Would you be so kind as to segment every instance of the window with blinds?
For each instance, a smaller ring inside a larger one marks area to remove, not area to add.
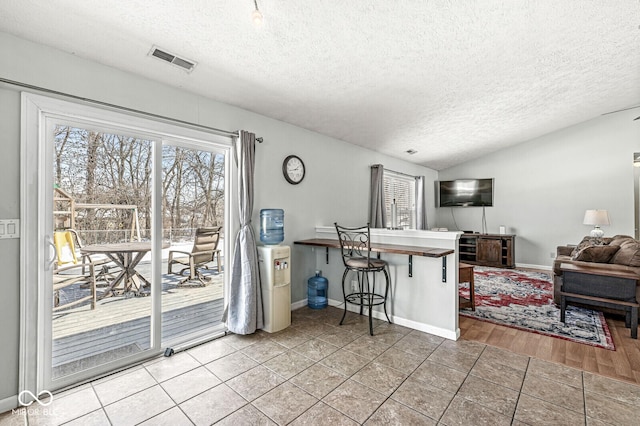
[[[392,204],[395,199],[397,215],[397,227],[405,229],[415,229],[415,191],[415,178],[388,170],[384,170],[384,177],[383,177],[387,227],[392,227]]]

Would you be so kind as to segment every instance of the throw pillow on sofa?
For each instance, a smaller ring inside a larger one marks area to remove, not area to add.
[[[631,238],[620,242],[620,248],[615,254],[609,263],[612,263],[636,267],[640,265],[640,241]]]
[[[572,258],[573,260],[580,261],[599,263],[608,263],[619,250],[620,246],[599,245],[601,246],[588,246],[583,248],[576,253]]]
[[[616,235],[613,237],[611,237],[610,245],[620,245],[624,242],[628,240],[634,240],[634,238],[630,236],[626,235]]]
[[[574,249],[571,254],[572,258],[573,258],[582,250],[586,247],[608,245],[614,238],[604,238],[598,239],[589,236],[585,236],[582,240]]]

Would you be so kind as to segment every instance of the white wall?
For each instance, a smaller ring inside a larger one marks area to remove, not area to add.
[[[603,116],[538,138],[455,167],[440,171],[438,179],[445,180],[460,178],[495,178],[494,206],[486,208],[488,233],[498,233],[499,225],[505,225],[510,233],[516,234],[516,262],[520,265],[536,265],[549,267],[552,263],[551,253],[555,253],[556,246],[571,243],[577,244],[592,228],[581,223],[586,209],[605,209],[609,211],[611,226],[603,227],[606,236],[618,234],[634,235],[633,152],[640,152],[640,120],[633,121],[640,113],[640,108]],[[464,208],[437,208],[437,225],[456,229],[452,215],[461,230],[481,231],[482,207]]]
[[[285,209],[285,244],[292,245],[292,302],[306,299],[306,281],[315,271],[315,258],[292,244],[294,240],[313,237],[315,225],[330,225],[336,222],[353,225],[365,223],[367,219],[370,165],[380,163],[391,169],[410,174],[426,176],[429,190],[428,198],[433,199],[433,182],[437,175],[435,171],[392,158],[272,119],[108,67],[0,32],[0,77],[198,124],[229,130],[244,129],[264,138],[264,144],[257,144],[255,178],[254,229],[259,235],[259,209],[276,207]],[[0,300],[0,340],[4,343],[0,365],[0,402],[17,394],[19,323],[19,266],[28,259],[19,259],[19,240],[0,240],[0,267],[3,273],[3,296]],[[20,105],[19,88],[0,83],[0,131],[3,153],[0,157],[0,168],[3,172],[0,219],[20,217]],[[288,185],[281,174],[282,160],[289,154],[297,154],[304,160],[307,169],[304,181],[298,185]],[[428,213],[429,218],[435,217],[435,208],[431,207]]]
[[[2,295],[0,302],[0,340],[3,344],[0,352],[0,408],[3,400],[17,394],[19,347],[19,304],[20,291],[19,280],[20,276],[19,265],[20,241],[16,239],[0,239],[0,263]],[[0,218],[5,219],[18,218],[20,213],[20,187],[19,183],[20,163],[20,97],[18,92],[5,90],[0,86],[0,146],[2,150],[0,157],[0,170],[2,170],[2,184],[0,184]]]

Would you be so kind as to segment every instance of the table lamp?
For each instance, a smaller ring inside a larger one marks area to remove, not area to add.
[[[604,236],[604,231],[600,227],[600,225],[610,225],[609,217],[607,210],[586,210],[583,222],[584,225],[593,225],[594,227],[590,232],[590,236],[594,238],[599,239]]]

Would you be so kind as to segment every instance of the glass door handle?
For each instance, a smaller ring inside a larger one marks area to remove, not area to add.
[[[47,236],[49,237],[45,237],[46,241],[46,245],[49,249],[50,257],[47,261],[45,265],[45,269],[48,270],[52,269],[54,263],[56,259],[56,249],[55,245],[51,236]]]

